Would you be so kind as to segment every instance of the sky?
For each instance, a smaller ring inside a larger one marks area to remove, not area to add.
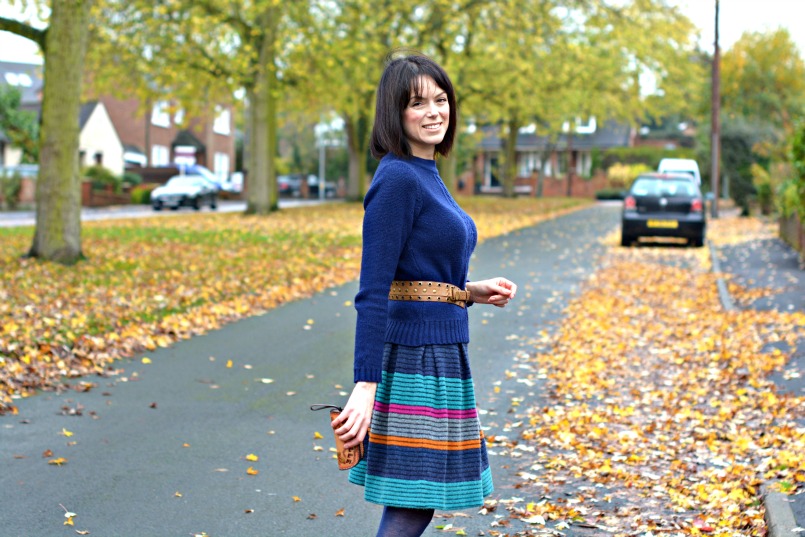
[[[805,32],[801,28],[801,21],[805,19],[805,0],[720,0],[719,30],[721,50],[726,50],[739,39],[743,32],[750,31],[762,32],[776,29],[780,27],[787,28],[798,47],[801,55],[805,58]],[[701,48],[713,50],[714,34],[715,0],[668,0],[671,4],[679,6],[684,14],[688,16],[701,31]],[[0,30],[0,61],[13,61],[27,63],[43,63],[38,54],[36,45],[25,39]],[[15,10],[8,6],[7,0],[0,0],[0,16],[16,17]]]

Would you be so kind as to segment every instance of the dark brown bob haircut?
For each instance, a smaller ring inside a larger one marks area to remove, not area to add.
[[[389,153],[402,157],[410,157],[412,153],[403,125],[403,113],[413,95],[422,95],[424,84],[423,77],[431,77],[439,88],[446,93],[449,105],[449,124],[443,140],[435,148],[436,153],[447,156],[453,145],[457,124],[457,108],[454,88],[446,72],[433,60],[421,54],[410,54],[395,58],[393,52],[387,60],[387,64],[378,85],[376,100],[376,114],[371,136],[370,147],[372,155],[378,160]]]

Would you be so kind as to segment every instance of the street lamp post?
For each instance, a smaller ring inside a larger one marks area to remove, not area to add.
[[[714,198],[711,204],[711,217],[718,218],[719,181],[720,167],[720,62],[719,39],[719,0],[715,0],[715,28],[714,53],[712,67],[712,90],[711,113],[711,188]]]

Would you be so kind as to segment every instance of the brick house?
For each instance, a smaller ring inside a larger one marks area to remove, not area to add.
[[[124,157],[127,169],[162,166],[174,163],[196,164],[204,166],[224,180],[234,171],[235,153],[235,137],[234,120],[231,107],[216,105],[209,117],[184,118],[184,113],[180,110],[173,112],[169,101],[160,101],[144,107],[138,99],[121,99],[110,96],[101,96],[99,100],[104,103],[124,147]]]
[[[595,181],[575,181],[570,187],[574,195],[586,195],[603,186],[605,178],[592,178],[593,151],[617,147],[632,147],[635,142],[635,131],[630,126],[611,122],[599,126],[594,117],[586,123],[576,122],[572,136],[563,134],[552,140],[547,137],[538,135],[535,128],[525,127],[519,131],[516,144],[517,174],[515,181],[515,192],[534,195],[537,176],[543,170],[542,161],[546,159],[545,172],[544,195],[563,195],[568,192],[567,186],[568,170],[572,179],[577,178],[587,178]],[[503,191],[498,179],[500,154],[503,149],[503,142],[495,125],[482,129],[483,137],[477,147],[474,165],[475,192],[492,193]],[[569,124],[563,129],[565,133],[570,131]]]

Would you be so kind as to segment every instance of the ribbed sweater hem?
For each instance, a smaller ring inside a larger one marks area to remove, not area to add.
[[[432,320],[425,322],[403,322],[390,320],[387,324],[385,338],[386,342],[409,346],[418,346],[432,344],[469,343],[469,331],[467,319],[450,319],[448,320]]]

